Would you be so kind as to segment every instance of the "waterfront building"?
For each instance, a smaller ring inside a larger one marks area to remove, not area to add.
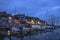
[[[23,22],[25,21],[25,15],[23,14],[16,14],[18,15],[14,15],[15,19],[16,19]]]
[[[8,26],[9,23],[11,19],[8,19],[13,15],[9,14],[5,13],[7,12],[0,12],[0,20],[1,26]]]
[[[7,17],[6,12],[0,12],[0,20],[7,20]]]
[[[6,12],[0,12],[0,20],[6,20],[6,21],[10,19],[11,19],[12,14],[11,16],[11,14],[7,14]]]
[[[37,24],[37,25],[45,25],[48,24],[44,21],[40,19],[35,17],[26,16],[24,14],[17,14],[13,16],[12,15],[5,12],[0,12],[0,21],[4,25],[6,24],[7,26],[9,25],[13,27],[16,24],[16,25],[20,25],[20,26],[25,24],[26,25],[26,24]],[[8,25],[7,24],[8,23]],[[21,25],[20,24],[21,24]],[[12,26],[13,25],[13,26]]]
[[[39,19],[40,18],[32,17],[26,16],[25,18],[27,23],[29,24],[33,24],[42,25],[46,25],[48,23],[44,21]]]
[[[1,26],[5,25],[3,26],[5,26],[7,21],[8,21],[8,19],[6,13],[7,12],[0,12],[0,18]]]

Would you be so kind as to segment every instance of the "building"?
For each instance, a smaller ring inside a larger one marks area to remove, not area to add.
[[[0,26],[10,26],[8,25],[11,19],[12,19],[12,15],[10,14],[5,13],[7,12],[0,12],[0,21],[1,25]]]
[[[12,15],[5,12],[0,12],[0,24],[1,22],[4,26],[6,24],[7,26],[7,23],[12,26],[12,25],[16,25],[25,24],[33,24],[42,25],[46,25],[48,23],[38,18],[34,17],[25,16],[24,14],[17,14],[13,16]]]
[[[16,14],[18,15],[14,15],[14,19],[21,21],[20,22],[20,23],[24,23],[25,21],[25,15],[23,14]]]
[[[34,17],[32,17],[26,16],[25,18],[27,23],[30,24],[35,24],[42,25],[46,25],[48,23],[38,18]]]

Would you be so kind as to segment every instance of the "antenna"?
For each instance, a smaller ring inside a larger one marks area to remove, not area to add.
[[[15,5],[14,14],[16,14],[16,7]]]
[[[47,20],[47,7],[46,9],[46,22]]]

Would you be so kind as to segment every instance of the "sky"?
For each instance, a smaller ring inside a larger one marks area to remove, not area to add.
[[[18,14],[18,13],[27,15],[40,18],[44,20],[47,18],[45,17],[49,17],[47,16],[52,15],[58,17],[60,16],[60,0],[0,0],[0,11],[5,11],[12,14]]]

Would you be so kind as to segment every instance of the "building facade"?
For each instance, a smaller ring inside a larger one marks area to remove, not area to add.
[[[8,27],[9,25],[13,27],[14,25],[20,25],[20,24],[30,24],[30,25],[32,24],[33,25],[33,24],[37,24],[37,25],[46,25],[48,23],[44,21],[39,19],[39,18],[36,18],[36,17],[29,17],[29,16],[25,16],[24,14],[17,14],[13,16],[12,15],[5,12],[0,12],[0,24],[2,23],[2,25],[7,25]],[[13,25],[13,26],[12,26]]]

